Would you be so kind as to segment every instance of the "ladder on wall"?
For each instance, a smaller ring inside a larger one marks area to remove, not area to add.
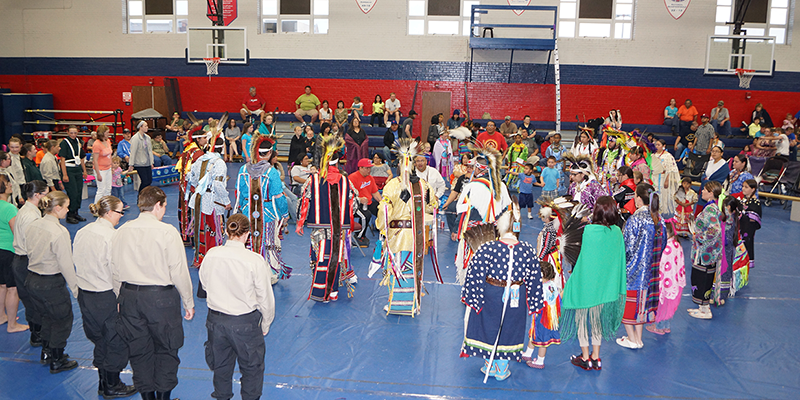
[[[556,111],[555,120],[555,131],[560,134],[561,122],[561,103],[560,80],[560,66],[559,61],[557,39],[555,39],[554,48],[553,55],[554,53],[554,69],[555,91],[555,103]]]

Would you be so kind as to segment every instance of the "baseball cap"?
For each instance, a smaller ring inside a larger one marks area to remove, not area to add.
[[[509,120],[512,118],[509,116],[505,116],[504,120],[505,118],[505,120]]]
[[[398,121],[396,120],[392,120],[391,123],[391,125],[398,125]]]
[[[372,167],[373,165],[373,164],[370,160],[366,158],[363,158],[358,161],[358,165],[357,165],[359,168],[364,167]]]
[[[702,114],[701,118],[711,118],[706,114]]]
[[[413,115],[417,115],[417,112],[415,110],[411,110],[408,115],[410,116]]]
[[[718,100],[718,105],[720,106],[724,105],[724,101],[720,100],[719,102]]]
[[[456,109],[453,111],[453,115],[460,115],[460,110],[458,109]]]

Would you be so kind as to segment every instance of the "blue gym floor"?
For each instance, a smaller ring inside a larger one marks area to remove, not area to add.
[[[549,347],[544,370],[535,370],[514,362],[507,381],[482,383],[482,358],[459,358],[465,306],[459,302],[459,286],[454,284],[453,256],[456,247],[446,230],[439,235],[439,258],[446,284],[436,284],[427,257],[425,275],[427,294],[423,299],[421,316],[413,317],[386,316],[382,309],[388,298],[386,288],[378,286],[378,279],[367,279],[367,270],[373,247],[364,250],[366,257],[354,247],[350,259],[359,278],[355,296],[327,304],[306,300],[311,280],[308,257],[309,238],[290,233],[283,242],[283,258],[295,271],[290,279],[275,284],[276,316],[266,340],[264,399],[388,399],[417,398],[430,399],[593,398],[772,399],[795,399],[800,391],[800,361],[795,353],[800,316],[800,274],[797,261],[800,224],[789,221],[789,212],[776,205],[764,208],[763,228],[756,235],[757,264],[750,277],[750,283],[722,308],[712,308],[713,320],[694,320],[683,310],[692,306],[688,284],[684,291],[683,302],[672,323],[672,333],[661,337],[644,331],[644,349],[632,350],[604,341],[601,351],[603,371],[583,371],[571,365],[568,356],[580,352],[576,341]],[[92,344],[84,337],[78,304],[73,300],[75,320],[67,351],[81,365],[78,369],[52,376],[38,361],[40,349],[28,345],[28,333],[9,334],[0,326],[0,399],[96,399],[97,374],[91,365]],[[192,321],[184,321],[186,340],[180,354],[179,384],[172,394],[184,400],[210,399],[213,378],[204,361],[206,302],[196,299],[196,315]],[[177,185],[165,187],[169,205],[164,221],[177,225]],[[523,221],[522,240],[533,242],[542,224],[537,218]],[[231,165],[229,187],[233,187],[238,165]],[[137,217],[138,209],[133,206],[121,222]],[[84,200],[81,214],[87,218],[90,200]],[[135,205],[135,195],[128,186],[127,201]],[[72,235],[86,223],[67,226]],[[121,375],[127,383],[132,382],[129,368]],[[235,399],[239,399],[239,384],[234,382]],[[197,285],[197,270],[191,269],[192,278]],[[683,243],[688,258],[688,242]]]

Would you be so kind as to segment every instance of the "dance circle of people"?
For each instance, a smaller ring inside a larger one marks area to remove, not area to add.
[[[692,318],[712,319],[711,305],[719,307],[746,285],[754,260],[754,233],[761,226],[757,184],[745,170],[746,158],[734,161],[727,190],[716,180],[704,179],[699,197],[688,179],[681,180],[675,161],[662,143],[608,124],[600,134],[583,127],[571,150],[561,143],[560,133],[551,133],[542,159],[527,149],[527,132],[509,134],[510,145],[491,123],[475,140],[470,120],[434,133],[438,167],[429,167],[425,144],[390,126],[385,143],[394,149],[375,155],[376,165],[366,157],[353,160],[352,138],[330,129],[311,135],[296,155],[302,177],[294,191],[282,181],[272,117],[266,112],[258,129],[244,128],[250,139],[241,152],[246,163],[237,172],[233,202],[228,195],[223,133],[227,114],[205,131],[195,118],[176,168],[179,172],[178,229],[161,221],[169,204],[161,188],[145,185],[138,194],[139,216],[115,229],[127,209],[119,197],[100,195],[89,208],[96,220],[79,230],[73,242],[59,220],[78,216],[73,197],[59,191],[57,183],[34,179],[18,185],[15,154],[0,153],[0,229],[4,299],[9,332],[30,330],[30,345],[41,348],[41,362],[54,374],[78,367],[64,351],[74,323],[70,296],[77,297],[86,337],[95,344],[93,362],[99,373],[98,393],[107,399],[140,394],[143,399],[169,399],[178,382],[179,351],[184,341],[182,320],[194,318],[194,294],[188,266],[200,268],[197,296],[208,303],[206,361],[214,373],[214,398],[231,398],[234,367],[239,362],[242,399],[261,397],[266,336],[276,313],[272,285],[293,275],[281,256],[281,241],[292,218],[299,236],[309,227],[311,281],[307,299],[325,303],[339,300],[339,289],[352,298],[358,281],[350,259],[351,248],[370,244],[363,234],[372,224],[379,235],[367,272],[389,290],[384,313],[413,317],[422,313],[426,254],[438,283],[445,281],[438,266],[437,233],[446,223],[458,247],[454,259],[466,318],[460,356],[484,357],[483,377],[504,380],[511,376],[510,360],[542,370],[548,347],[577,337],[580,350],[570,362],[583,370],[602,370],[600,348],[623,324],[626,334],[615,341],[624,348],[641,350],[643,329],[658,335],[668,334],[686,282],[681,236],[691,237],[691,298],[699,307],[687,310]],[[543,226],[534,243],[519,241],[525,208],[530,220],[536,203]],[[378,186],[369,169],[383,166],[383,160],[396,165],[397,177],[389,170]],[[17,298],[24,303],[27,326],[13,319]],[[119,375],[129,361],[133,371],[133,386],[122,382]],[[65,155],[72,157],[75,178],[84,167],[75,148]],[[534,201],[531,188],[542,186],[542,196]],[[195,248],[189,264],[183,246]],[[346,157],[348,173],[338,168]]]

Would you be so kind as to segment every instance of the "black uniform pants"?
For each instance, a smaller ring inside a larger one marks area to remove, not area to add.
[[[360,220],[361,225],[361,229],[355,232],[355,236],[359,238],[364,238],[368,228],[369,223],[372,217],[373,216],[377,216],[378,210],[378,202],[373,199],[369,205],[364,205],[359,202],[358,206],[354,212],[354,216]]]
[[[86,291],[81,289],[78,295],[78,302],[80,307],[85,335],[95,346],[94,351],[93,365],[101,370],[116,372],[122,371],[128,363],[128,346],[117,333],[117,323],[118,317],[116,296],[112,290],[101,292]]]
[[[78,166],[79,167],[66,167],[67,175],[69,179],[69,182],[63,182],[64,187],[70,201],[68,209],[69,209],[69,215],[77,215],[81,206],[83,185],[83,181],[82,168]]]
[[[37,313],[29,292],[25,285],[28,274],[28,256],[20,256],[15,254],[11,266],[17,286],[18,295],[25,308],[25,315],[27,323],[39,325],[41,324],[41,316]]]
[[[257,310],[241,316],[233,316],[209,310],[206,325],[209,339],[205,342],[205,353],[207,363],[214,373],[213,379],[214,391],[211,396],[216,399],[229,399],[233,398],[232,381],[235,364],[238,360],[241,376],[241,395],[243,400],[259,399],[262,393],[265,351],[265,344],[260,325],[262,314]]]
[[[138,192],[140,193],[146,187],[151,185],[152,181],[152,166],[139,167],[135,166],[134,169],[137,173],[140,179],[140,184]]]
[[[130,362],[133,372],[133,383],[140,392],[156,391],[161,392],[170,391],[176,387],[178,382],[177,373],[179,364],[178,349],[182,347],[184,342],[184,332],[182,323],[180,295],[174,287],[141,286],[137,287],[123,283],[119,295],[120,316],[117,332],[128,345]]]
[[[48,348],[65,348],[72,329],[73,317],[71,298],[62,274],[48,275],[40,275],[29,271],[26,281],[26,286],[37,312],[41,315],[41,338],[48,343]]]

